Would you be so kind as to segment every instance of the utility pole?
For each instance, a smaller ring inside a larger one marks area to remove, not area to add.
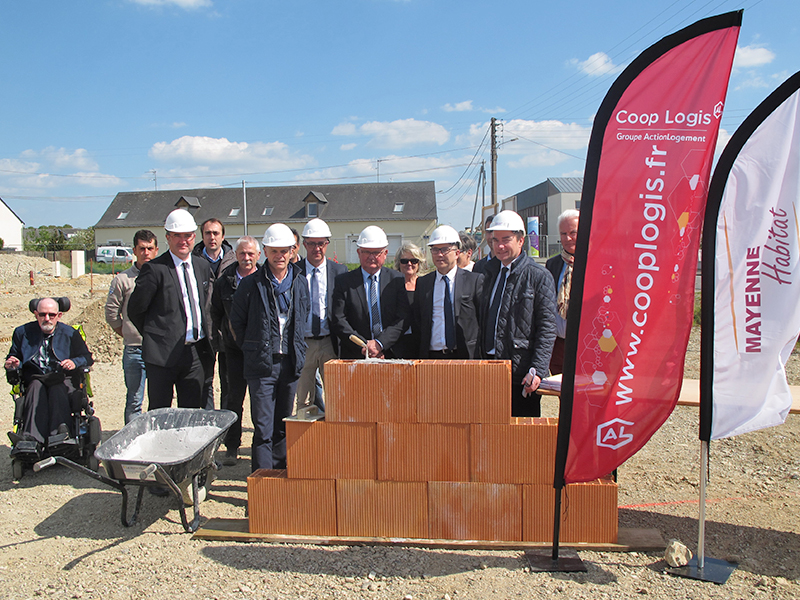
[[[496,134],[497,120],[493,116],[491,119],[491,205],[497,205],[497,145]]]
[[[248,235],[248,229],[247,208],[246,185],[245,180],[242,180],[243,205],[243,229],[244,235]]]
[[[155,183],[155,191],[158,191],[157,178],[157,172],[155,169],[150,171],[153,175],[153,180]]]

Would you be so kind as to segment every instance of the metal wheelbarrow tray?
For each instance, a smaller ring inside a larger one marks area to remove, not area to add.
[[[145,412],[126,425],[96,449],[95,455],[102,463],[107,475],[102,475],[62,457],[49,458],[34,465],[35,471],[56,464],[61,464],[91,477],[121,491],[123,498],[121,521],[128,528],[136,522],[141,505],[145,487],[159,486],[168,490],[177,500],[183,526],[187,532],[194,532],[199,524],[200,490],[206,482],[210,471],[216,469],[214,454],[226,432],[237,419],[235,413],[225,410],[215,411],[199,409],[165,408]],[[189,524],[186,514],[182,487],[187,488],[191,482],[194,518]],[[128,484],[139,487],[133,515],[128,519]]]

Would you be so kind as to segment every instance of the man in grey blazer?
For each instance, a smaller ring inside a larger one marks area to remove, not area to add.
[[[330,241],[331,230],[323,220],[316,218],[311,220],[305,225],[302,234],[306,257],[297,263],[307,280],[310,293],[311,309],[308,316],[305,339],[308,346],[306,352],[305,363],[298,381],[294,412],[314,404],[316,392],[317,371],[324,380],[324,363],[338,356],[338,339],[331,333],[330,320],[335,276],[348,272],[346,266],[326,258],[326,251]]]
[[[165,224],[168,251],[143,265],[128,304],[128,317],[142,336],[142,353],[147,375],[149,409],[170,407],[175,389],[178,407],[199,408],[204,406],[213,373],[211,366],[212,353],[209,340],[211,328],[208,306],[212,292],[213,274],[207,260],[191,255],[197,226],[191,214],[183,209],[175,209],[167,218]]]
[[[460,254],[460,235],[451,226],[443,225],[434,230],[428,243],[436,270],[420,278],[417,282],[412,312],[412,326],[417,331],[420,342],[418,357],[433,359],[481,359],[480,346],[479,304],[484,275],[457,267],[457,261]]]

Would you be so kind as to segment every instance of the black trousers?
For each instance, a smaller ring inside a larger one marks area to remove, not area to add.
[[[149,410],[170,407],[172,403],[173,388],[177,396],[177,406],[181,408],[205,408],[207,398],[207,372],[213,368],[211,349],[208,340],[204,339],[194,344],[184,345],[180,359],[173,367],[165,367],[145,362],[149,402]]]
[[[58,426],[63,423],[67,425],[71,435],[74,433],[69,395],[74,389],[71,380],[68,376],[63,382],[48,387],[38,380],[33,380],[28,384],[23,401],[23,430],[21,434],[29,434],[41,444],[45,444],[46,438],[57,433]]]
[[[221,381],[225,382],[227,394],[223,395],[221,408],[233,411],[237,415],[238,419],[230,428],[225,436],[224,443],[227,449],[231,450],[240,448],[241,443],[243,407],[247,386],[247,382],[244,377],[243,371],[244,367],[242,350],[226,347],[224,352],[219,353],[219,357],[225,357],[225,369],[221,376]]]

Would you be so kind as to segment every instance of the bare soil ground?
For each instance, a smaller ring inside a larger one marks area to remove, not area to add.
[[[657,599],[710,598],[799,598],[800,592],[800,417],[791,414],[784,425],[712,444],[707,510],[707,555],[740,563],[724,587],[666,576],[661,552],[621,553],[580,552],[589,570],[584,574],[530,574],[520,551],[429,550],[391,547],[327,547],[304,545],[196,541],[182,531],[179,515],[169,500],[146,495],[139,524],[127,530],[120,524],[121,494],[61,467],[27,475],[19,482],[12,481],[7,441],[0,445],[0,598],[19,599],[37,598],[134,599],[157,597],[204,599],[373,598],[379,599],[510,598],[618,598],[647,597]],[[679,407],[644,449],[620,468],[620,527],[657,528],[665,538],[678,538],[694,550],[697,538],[699,455],[696,409]],[[74,306],[64,320],[83,322],[97,360],[92,375],[96,407],[107,437],[123,425],[124,388],[120,360],[121,346],[103,322],[102,306],[111,276],[84,277],[77,281],[53,279],[47,260],[0,257],[0,339],[5,354],[14,327],[31,318],[26,306],[31,296],[70,295]],[[202,510],[204,517],[244,518],[249,461],[241,460],[236,467],[223,467]],[[694,332],[687,357],[686,376],[697,378],[698,343]],[[8,431],[12,423],[10,397],[0,416],[0,425]],[[796,356],[788,367],[790,383],[799,384]],[[557,402],[546,400],[545,412],[556,416]],[[253,431],[245,417],[245,445]],[[35,286],[29,286],[29,270],[35,270]]]

